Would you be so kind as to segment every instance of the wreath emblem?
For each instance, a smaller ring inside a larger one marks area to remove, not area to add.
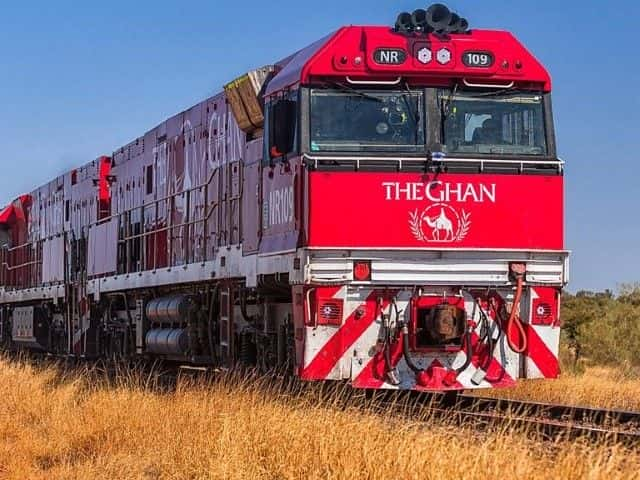
[[[412,234],[416,240],[423,242],[447,243],[463,241],[469,233],[471,225],[471,214],[463,209],[459,212],[448,204],[442,203],[431,205],[421,212],[419,209],[409,213],[409,226]]]

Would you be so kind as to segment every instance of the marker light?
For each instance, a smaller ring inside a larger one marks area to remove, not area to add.
[[[451,61],[452,57],[450,50],[449,51],[447,48],[443,48],[437,51],[437,60],[440,64],[445,65],[449,63]]]
[[[354,263],[354,279],[357,281],[362,282],[371,281],[371,261],[358,261]]]
[[[430,49],[426,47],[424,47],[418,51],[418,53],[417,57],[420,62],[424,64],[427,64],[431,62],[432,58],[432,53]]]

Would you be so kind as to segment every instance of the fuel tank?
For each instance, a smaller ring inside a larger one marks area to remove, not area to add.
[[[187,329],[155,329],[148,332],[146,338],[146,352],[159,355],[186,355],[189,344]]]
[[[150,301],[146,307],[146,315],[148,320],[152,323],[161,323],[178,324],[186,322],[190,313],[194,310],[195,304],[191,296],[187,295],[175,295],[173,296],[161,297]]]

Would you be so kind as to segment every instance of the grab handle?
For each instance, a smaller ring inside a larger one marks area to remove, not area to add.
[[[483,88],[492,88],[507,89],[511,88],[516,84],[513,81],[505,85],[495,84],[472,83],[465,79],[463,79],[463,83],[468,87]]]

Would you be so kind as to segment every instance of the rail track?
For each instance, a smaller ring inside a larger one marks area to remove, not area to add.
[[[460,395],[454,403],[447,407],[436,407],[435,412],[440,415],[447,415],[460,424],[473,424],[481,428],[506,425],[530,433],[538,435],[547,440],[582,438],[597,441],[606,441],[636,446],[640,446],[640,412],[546,403],[505,399],[479,397],[470,395]]]

